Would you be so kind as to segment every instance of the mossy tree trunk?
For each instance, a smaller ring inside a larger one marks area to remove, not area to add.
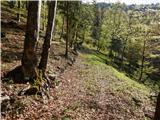
[[[55,19],[56,11],[57,1],[51,1],[47,4],[49,5],[48,14],[48,20],[46,33],[44,42],[43,46],[43,50],[41,55],[41,59],[39,65],[39,69],[42,69],[44,73],[47,67],[47,64],[49,52],[50,46],[50,42],[52,38],[52,34],[53,32]]]
[[[36,46],[39,36],[39,32],[40,16],[40,11],[41,3],[38,1],[29,1],[28,4],[28,13],[27,22],[26,33],[24,43],[24,48],[22,60],[21,63],[22,61],[22,68],[24,75],[25,78],[28,79],[33,79],[35,76],[36,75],[35,72],[37,65],[37,59],[36,50]]]

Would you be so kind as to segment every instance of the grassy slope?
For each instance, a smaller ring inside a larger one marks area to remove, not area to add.
[[[107,83],[106,89],[110,89],[113,92],[118,96],[122,97],[122,99],[124,95],[128,100],[129,102],[133,102],[134,101],[137,106],[139,103],[140,103],[144,104],[142,106],[147,103],[151,104],[145,107],[147,108],[151,105],[152,106],[152,110],[154,110],[152,104],[153,106],[153,101],[149,98],[151,94],[153,91],[151,87],[145,85],[140,83],[137,81],[133,80],[125,75],[125,74],[119,71],[111,66],[106,64],[106,56],[100,53],[94,52],[90,53],[82,53],[80,56],[84,59],[84,64],[90,65],[95,68],[95,69],[91,68],[92,70],[90,71],[94,73],[95,70],[96,68],[99,73],[99,75],[104,74],[106,75],[102,77]],[[90,80],[88,84],[90,84],[91,85],[93,89],[92,91],[97,91],[98,88],[94,88],[93,85],[93,84],[95,80]],[[132,106],[132,107],[136,107],[136,106]],[[147,117],[144,119],[148,119]],[[99,83],[94,83],[97,84]],[[96,84],[95,86],[97,86]]]
[[[111,66],[106,64],[105,61],[106,57],[105,59],[105,56],[99,53],[94,53],[96,54],[81,54],[81,57],[85,58],[88,61],[85,63],[89,64],[93,64],[91,65],[98,67],[102,67],[100,68],[104,67],[106,71],[106,74],[108,74],[112,76],[112,75],[116,77],[117,79],[118,80],[123,83],[121,87],[116,87],[115,90],[118,90],[123,89],[123,91],[127,90],[128,88],[136,90],[136,91],[141,93],[145,95],[149,95],[150,91],[151,93],[151,88],[150,88],[147,86],[136,81],[131,79],[124,74],[125,73],[120,72]],[[115,85],[114,82],[113,84]]]

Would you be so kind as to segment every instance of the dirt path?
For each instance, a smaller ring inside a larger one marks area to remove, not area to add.
[[[124,82],[123,82],[114,76],[109,69],[104,66],[104,64],[91,64],[87,62],[88,58],[84,58],[80,55],[77,59],[76,63],[70,68],[66,71],[58,78],[61,83],[59,87],[57,89],[57,94],[58,100],[56,104],[58,104],[57,108],[61,109],[56,113],[57,109],[54,109],[55,113],[52,114],[59,114],[60,116],[59,117],[77,120],[144,120],[147,115],[150,114],[149,116],[153,116],[153,107],[151,101],[145,95],[134,99],[138,99],[135,103],[133,96],[130,96],[126,91],[126,93],[122,90],[119,92],[117,87],[117,91],[112,88],[118,86],[116,87],[122,86],[126,83]],[[134,91],[138,93],[137,94],[141,95],[140,91]],[[130,92],[132,92],[133,89],[132,88]],[[139,99],[140,103],[137,103]]]
[[[127,83],[122,81],[113,75],[109,69],[104,66],[104,64],[90,64],[89,59],[84,58],[81,54],[77,59],[74,65],[70,67],[62,74],[57,78],[55,83],[57,84],[56,88],[51,90],[51,95],[53,96],[53,100],[50,100],[48,104],[41,106],[41,108],[36,108],[35,113],[36,119],[40,119],[65,120],[145,120],[145,119],[153,116],[154,109],[152,101],[149,100],[148,96],[142,95],[141,91],[137,91],[129,87],[128,92],[124,89],[118,87],[122,86]],[[133,92],[134,97],[128,93]],[[38,113],[37,112],[38,109],[43,110]],[[116,90],[113,88],[117,86]],[[136,103],[134,99],[137,99]],[[135,96],[134,92],[137,94]]]
[[[153,117],[154,109],[154,102],[149,98],[150,90],[144,86],[128,78],[122,74],[118,72],[110,66],[106,65],[101,57],[98,57],[92,53],[90,54],[81,53],[77,58],[75,62],[72,66],[67,67],[67,69],[54,81],[55,87],[52,87],[50,93],[51,98],[48,102],[44,103],[44,102],[41,98],[37,98],[34,96],[19,96],[19,101],[16,102],[15,110],[10,111],[5,118],[9,120],[12,119],[38,120],[143,120],[148,119]],[[56,67],[52,67],[52,60],[50,57],[49,70],[50,71]]]

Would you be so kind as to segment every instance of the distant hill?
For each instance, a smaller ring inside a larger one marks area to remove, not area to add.
[[[125,11],[132,10],[139,11],[143,11],[144,12],[149,10],[153,11],[157,11],[160,10],[160,3],[156,3],[158,4],[151,4],[139,5],[133,4],[131,5],[121,4],[123,7]],[[103,8],[107,8],[112,7],[113,3],[109,3],[101,2],[96,4],[98,5],[96,6]]]

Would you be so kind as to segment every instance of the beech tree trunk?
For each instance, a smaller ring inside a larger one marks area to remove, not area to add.
[[[154,120],[160,120],[160,92],[157,99],[156,109],[155,113]]]
[[[41,59],[39,65],[39,69],[42,69],[45,73],[46,67],[47,69],[47,64],[49,52],[50,46],[50,42],[52,38],[52,34],[53,32],[55,19],[56,11],[57,1],[51,1],[47,4],[49,5],[48,14],[48,20],[46,33],[45,40],[43,46],[43,50],[41,55]]]
[[[46,22],[45,24],[46,20],[46,10],[44,10],[43,17],[43,21],[42,26],[43,24],[42,29],[44,32],[46,28]],[[46,6],[46,1],[42,1],[43,5],[43,8],[46,9],[47,9]]]
[[[26,33],[24,43],[24,48],[22,60],[21,63],[22,61],[22,68],[24,75],[25,79],[27,79],[34,78],[35,76],[35,71],[37,64],[36,47],[37,42],[39,37],[39,32],[40,16],[40,9],[41,3],[38,1],[29,1],[28,4],[28,13],[27,22]]]

